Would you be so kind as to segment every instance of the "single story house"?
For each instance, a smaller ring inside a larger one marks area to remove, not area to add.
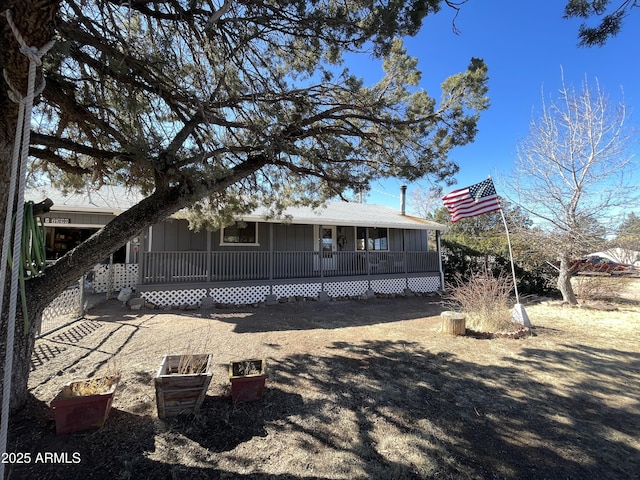
[[[372,293],[430,292],[442,289],[444,284],[440,247],[440,233],[447,230],[446,226],[405,214],[403,210],[371,204],[330,201],[322,208],[295,207],[287,209],[281,219],[266,219],[261,210],[241,217],[233,224],[216,231],[191,231],[185,219],[171,218],[145,229],[128,243],[113,262],[127,265],[127,275],[135,272],[136,293],[157,306],[195,304],[209,296],[215,303],[248,304],[285,297],[333,297],[356,296]],[[52,255],[63,253],[63,247],[69,247],[103,224],[127,206],[122,203],[136,201],[135,195],[126,196],[115,187],[104,187],[114,192],[118,202],[110,209],[106,207],[113,195],[88,194],[84,199],[57,199],[48,192],[55,204],[50,213],[44,216],[48,244],[52,249]],[[35,197],[32,191],[27,199],[42,200],[44,192]]]
[[[74,192],[66,193],[50,186],[46,187],[29,188],[25,191],[25,201],[39,202],[47,198],[51,199],[53,203],[49,213],[43,215],[42,220],[45,226],[46,242],[46,260],[54,261],[61,256],[89,237],[114,218],[141,200],[143,195],[122,187],[105,186],[98,190],[87,190],[81,193]],[[113,262],[118,263],[137,263],[135,246],[130,242],[113,254]],[[105,259],[106,264],[110,259]]]
[[[46,259],[48,263],[54,262],[68,251],[91,236],[114,218],[141,200],[144,196],[127,188],[114,186],[104,186],[98,190],[88,189],[83,192],[64,192],[50,186],[27,188],[25,195],[25,201],[40,202],[47,198],[52,199],[53,205],[48,213],[41,216],[45,227],[46,249]],[[134,287],[138,282],[139,236],[130,240],[126,245],[107,257],[89,273],[90,283],[96,293],[117,291],[124,287]]]

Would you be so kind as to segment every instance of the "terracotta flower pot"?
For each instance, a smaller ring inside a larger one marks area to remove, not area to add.
[[[266,378],[267,378],[267,368],[265,359],[247,360],[230,362],[229,369],[229,375],[232,388],[232,399],[235,404],[254,401],[261,399],[264,395]]]
[[[101,377],[101,378],[76,381],[66,384],[60,393],[52,400],[50,405],[54,409],[57,436],[74,432],[102,428],[109,414],[119,379],[119,377]]]
[[[159,418],[163,418],[176,415],[194,413],[199,409],[205,397],[212,378],[212,354],[198,354],[196,355],[168,355],[164,356],[157,374],[154,380],[155,384],[157,408]]]

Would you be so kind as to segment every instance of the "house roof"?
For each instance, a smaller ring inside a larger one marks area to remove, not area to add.
[[[636,251],[629,249],[625,249],[618,247],[614,247],[603,251],[592,253],[585,256],[590,257],[598,257],[605,258],[612,262],[635,265],[640,267],[640,251]]]
[[[144,198],[143,194],[126,187],[105,185],[98,189],[87,189],[82,192],[73,192],[65,193],[51,186],[46,186],[30,188],[25,191],[25,200],[39,202],[47,198],[51,199],[54,204],[50,211],[65,211],[95,213],[104,213],[117,215],[128,209]]]
[[[260,208],[251,214],[242,216],[240,220],[279,223],[348,226],[448,231],[448,226],[409,215],[402,215],[398,209],[380,205],[339,201],[327,201],[325,205],[317,208],[307,207],[288,207],[281,217],[267,219],[267,208]],[[120,186],[104,186],[99,189],[88,189],[83,192],[72,192],[66,194],[55,188],[50,186],[26,189],[25,199],[39,202],[48,197],[54,202],[51,211],[63,211],[101,213],[117,215],[128,209],[144,198],[142,194],[129,188]]]
[[[282,217],[265,220],[266,209],[260,209],[249,215],[242,216],[242,221],[265,221],[275,223],[284,223],[321,225],[354,226],[407,229],[448,231],[449,227],[438,223],[409,215],[402,215],[399,210],[386,206],[352,202],[328,201],[324,206],[314,209],[310,207],[290,207],[285,210]]]

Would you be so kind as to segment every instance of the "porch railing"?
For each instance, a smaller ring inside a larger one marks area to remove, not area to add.
[[[189,282],[208,281],[208,276],[209,260],[207,252],[149,252],[144,254],[142,278],[142,283],[170,283]]]
[[[163,283],[180,283],[309,278],[376,275],[433,272],[439,272],[438,252],[368,252],[364,251],[348,252],[333,252],[329,253],[287,251],[277,252],[145,252],[142,264],[142,284]]]

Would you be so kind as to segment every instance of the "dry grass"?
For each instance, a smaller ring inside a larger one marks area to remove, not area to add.
[[[280,305],[267,308],[192,314],[133,314],[108,305],[95,311],[86,335],[80,339],[66,331],[38,342],[30,384],[35,401],[12,419],[9,451],[50,452],[78,452],[83,460],[78,464],[35,464],[14,466],[13,478],[118,479],[142,478],[237,479],[457,479],[596,478],[600,480],[634,478],[640,470],[640,304],[630,295],[603,310],[563,307],[551,304],[526,306],[536,335],[522,340],[502,339],[485,340],[441,335],[439,314],[445,307],[436,299],[418,298]],[[208,349],[215,354],[214,380],[199,414],[162,421],[156,418],[152,376],[162,355],[184,351],[187,341],[174,332],[212,333]],[[111,355],[118,353],[123,377],[106,427],[90,433],[56,437],[47,404],[56,390],[72,376],[98,373]],[[267,358],[270,368],[266,398],[256,403],[232,405],[228,381],[228,364],[238,358]]]
[[[512,280],[508,277],[501,275],[497,278],[485,273],[473,274],[465,278],[457,277],[455,284],[448,287],[447,303],[450,307],[465,314],[467,328],[480,332],[508,332],[514,330],[511,311],[509,307],[510,295],[512,288]]]
[[[619,298],[625,293],[620,291],[621,289],[626,291],[628,287],[623,279],[606,275],[595,275],[580,275],[572,278],[572,285],[579,301],[584,302],[605,300],[605,301]]]
[[[196,354],[190,353],[181,355],[179,359],[177,369],[175,371],[169,371],[168,374],[187,375],[201,374],[205,371],[208,362],[208,358],[206,354]]]
[[[259,359],[254,359],[252,360],[245,360],[234,362],[230,362],[229,373],[230,377],[250,376],[263,375],[266,370],[266,361]]]
[[[60,398],[67,398],[103,394],[108,392],[112,389],[113,385],[119,383],[121,374],[115,358],[108,361],[106,373],[102,376],[88,379],[80,381],[72,382],[60,392]]]
[[[119,381],[119,377],[113,376],[106,376],[104,377],[94,378],[71,383],[68,388],[63,389],[60,396],[62,398],[67,398],[103,394],[109,392],[114,384],[115,384]]]
[[[209,342],[213,335],[210,330],[197,332],[188,328],[183,332],[176,332],[176,338],[180,338],[185,345],[179,356],[177,368],[169,370],[168,374],[189,375],[200,374],[206,371],[208,361],[208,353],[194,353],[197,352],[209,352]]]

